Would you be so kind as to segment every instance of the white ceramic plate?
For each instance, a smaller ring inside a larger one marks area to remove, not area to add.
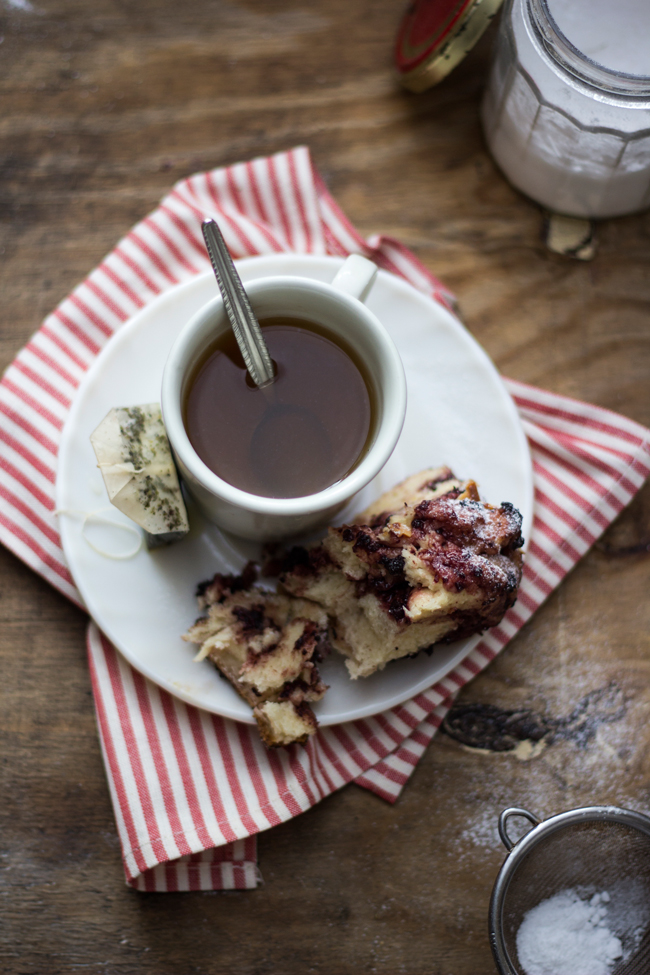
[[[458,476],[476,478],[483,497],[492,502],[511,501],[523,513],[526,538],[532,522],[533,486],[529,449],[515,407],[490,359],[453,315],[397,277],[381,270],[367,303],[391,334],[400,352],[406,372],[409,399],[404,429],[393,455],[380,475],[357,498],[346,514],[359,510],[398,480],[425,467],[448,464]],[[70,570],[93,619],[133,666],[163,688],[191,704],[246,723],[252,723],[251,711],[208,661],[193,663],[194,648],[179,637],[198,615],[194,595],[196,584],[218,572],[238,571],[249,557],[260,555],[253,544],[230,539],[191,510],[192,531],[176,545],[117,561],[99,554],[86,542],[80,516],[60,515],[62,544]],[[99,355],[78,390],[62,435],[57,476],[57,508],[67,512],[90,512],[107,507],[107,499],[88,436],[112,407],[158,401],[163,367],[172,342],[185,322],[217,292],[211,271],[164,293],[125,324]],[[322,726],[373,715],[401,703],[441,679],[468,654],[479,638],[475,637],[411,659],[393,662],[383,671],[356,681],[349,680],[342,658],[334,653],[321,668],[330,690],[315,708]],[[300,255],[274,255],[243,260],[237,264],[244,282],[279,273],[331,281],[342,262],[340,258]],[[118,527],[91,528],[91,533],[103,533],[105,546],[124,551],[132,546],[133,537]],[[105,513],[117,525],[132,525],[116,508]]]

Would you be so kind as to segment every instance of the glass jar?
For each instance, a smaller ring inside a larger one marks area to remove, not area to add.
[[[568,16],[588,30],[595,26],[589,17],[617,18],[620,3],[578,4],[578,0],[508,0],[505,6],[488,84],[482,107],[482,118],[487,142],[494,159],[514,186],[551,211],[577,217],[600,218],[632,213],[650,206],[650,76],[650,69],[639,75],[617,71],[618,64],[645,65],[646,38],[650,29],[650,0],[624,0],[625,25],[631,25],[621,51],[609,57],[606,39],[597,56],[615,65],[606,67],[582,52],[563,34],[550,11],[563,25]],[[636,45],[638,59],[625,60]],[[576,7],[580,6],[583,19],[581,23]]]

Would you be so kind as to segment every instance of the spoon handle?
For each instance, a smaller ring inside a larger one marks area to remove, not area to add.
[[[255,384],[259,387],[273,383],[275,370],[259,324],[253,312],[242,282],[235,268],[231,257],[217,223],[211,219],[207,219],[202,224],[203,234],[216,278],[223,298],[225,309],[247,369]]]

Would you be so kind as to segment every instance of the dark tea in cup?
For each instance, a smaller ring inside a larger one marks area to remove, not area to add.
[[[329,256],[317,259],[329,266],[320,272],[333,275],[330,283],[309,276],[273,274],[244,281],[254,315],[264,323],[264,331],[280,374],[283,364],[283,336],[286,340],[286,376],[299,383],[298,397],[284,394],[281,376],[266,389],[250,389],[233,341],[225,337],[231,331],[222,299],[213,297],[182,327],[170,351],[162,378],[161,403],[166,431],[185,490],[205,518],[230,535],[261,543],[308,535],[332,521],[351,499],[378,475],[398,442],[406,411],[406,383],[402,364],[393,340],[374,313],[364,303],[378,268],[356,253],[342,262]],[[208,404],[193,411],[201,386]],[[294,361],[299,367],[294,376],[288,367]],[[310,271],[314,260],[303,259]],[[200,381],[204,369],[207,383]]]
[[[362,361],[353,349],[324,327],[304,319],[278,315],[259,320],[275,369],[275,382],[262,389],[252,383],[231,329],[204,350],[187,380],[183,405],[183,420],[188,437],[199,458],[222,480],[248,493],[269,498],[297,498],[314,494],[344,479],[363,457],[372,439],[376,408],[371,382]]]

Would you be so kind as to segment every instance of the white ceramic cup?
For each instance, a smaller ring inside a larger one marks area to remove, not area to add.
[[[264,542],[308,533],[328,523],[354,495],[373,479],[389,458],[401,433],[406,409],[406,385],[403,367],[395,345],[378,319],[363,303],[377,273],[376,265],[357,255],[347,259],[331,284],[298,277],[280,276],[260,279],[247,283],[246,288],[253,309],[258,318],[283,315],[315,321],[350,345],[366,365],[376,404],[373,437],[360,461],[345,478],[314,494],[293,498],[269,498],[248,493],[221,479],[202,461],[192,446],[183,423],[182,408],[186,383],[204,349],[230,327],[221,297],[216,297],[201,309],[183,328],[172,347],[163,373],[161,401],[164,422],[180,474],[188,491],[206,517],[223,529],[237,536]]]

